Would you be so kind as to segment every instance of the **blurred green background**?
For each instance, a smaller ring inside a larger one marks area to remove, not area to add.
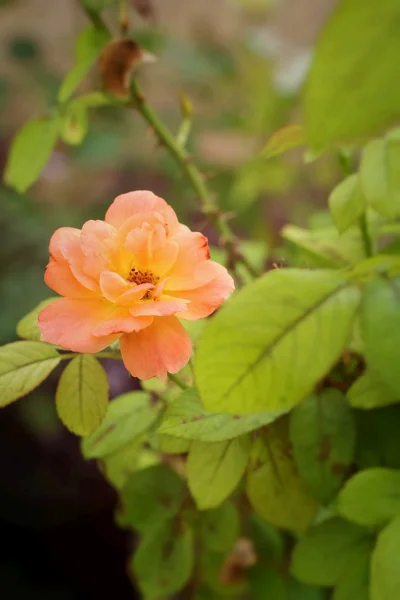
[[[269,259],[265,266],[288,258],[278,233],[288,221],[304,227],[324,213],[328,192],[339,178],[339,167],[329,154],[307,164],[302,148],[268,160],[257,158],[272,132],[289,123],[301,122],[299,95],[316,37],[335,2],[330,0],[154,0],[141,17],[134,8],[147,7],[146,1],[131,1],[130,33],[143,47],[157,55],[157,63],[141,67],[138,76],[148,100],[175,132],[181,121],[179,94],[186,93],[193,106],[193,127],[189,144],[222,208],[237,215],[231,225],[242,238],[256,240]],[[0,522],[5,536],[11,540],[0,557],[0,570],[7,600],[20,592],[22,598],[97,598],[108,591],[120,599],[134,597],[123,566],[130,542],[113,525],[114,496],[93,465],[81,462],[77,440],[59,425],[52,402],[57,375],[33,394],[0,413]],[[160,148],[139,115],[129,109],[105,108],[91,110],[89,131],[80,147],[59,142],[38,182],[23,196],[1,185],[0,343],[13,342],[17,320],[50,294],[43,282],[50,236],[58,226],[80,226],[88,218],[101,218],[115,195],[137,189],[149,189],[162,196],[173,206],[182,221],[208,235],[212,245],[219,241],[199,213],[195,198],[172,159]],[[0,72],[0,157],[4,168],[10,142],[20,126],[30,118],[44,115],[55,106],[59,85],[73,63],[74,40],[87,22],[77,0],[0,0],[1,67]],[[136,385],[118,365],[107,365],[112,396]],[[79,91],[97,90],[99,83],[95,67]],[[116,10],[111,7],[104,12],[106,21],[116,32]]]

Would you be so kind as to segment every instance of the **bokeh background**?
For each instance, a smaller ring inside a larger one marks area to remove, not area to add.
[[[141,67],[138,76],[147,98],[175,131],[181,122],[179,94],[185,92],[193,106],[193,129],[189,143],[223,209],[237,214],[233,226],[241,238],[256,240],[266,266],[288,259],[279,234],[283,224],[310,225],[310,219],[323,219],[328,192],[339,177],[339,167],[330,155],[313,162],[304,161],[304,148],[265,161],[256,158],[272,132],[289,123],[302,122],[298,99],[318,33],[334,4],[333,0],[156,0],[131,0],[131,31],[134,38],[159,58],[155,64]],[[55,413],[53,397],[59,371],[42,388],[0,412],[0,567],[1,597],[52,600],[96,599],[108,596],[123,600],[136,597],[124,566],[133,541],[114,525],[115,495],[93,465],[80,459],[79,440],[62,428]],[[126,109],[106,108],[91,111],[89,132],[80,147],[58,144],[38,182],[23,196],[1,184],[0,236],[0,342],[7,343],[16,339],[15,327],[18,320],[41,300],[51,295],[43,283],[49,237],[58,226],[79,226],[89,218],[101,218],[115,195],[137,189],[149,189],[169,200],[182,220],[206,234],[214,245],[219,241],[199,214],[194,197],[173,161],[158,145],[138,114]],[[55,105],[60,82],[73,63],[74,39],[87,22],[77,0],[0,0],[0,158],[3,169],[12,137],[27,119],[45,114]],[[106,364],[112,397],[137,385],[117,363]],[[82,87],[82,91],[99,88],[95,67]],[[108,24],[116,30],[116,11],[111,7],[104,12]],[[142,8],[142,17],[133,7]]]

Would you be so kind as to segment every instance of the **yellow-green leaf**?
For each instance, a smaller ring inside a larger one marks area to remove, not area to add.
[[[256,512],[270,523],[276,526],[295,531],[304,531],[311,523],[317,509],[317,503],[299,476],[297,466],[292,455],[286,419],[272,424],[263,438],[257,438],[253,443],[246,487],[249,499]]]
[[[289,150],[299,146],[305,143],[305,139],[303,126],[299,124],[290,124],[274,132],[263,149],[262,152],[262,156],[269,158],[283,153]]]
[[[198,441],[194,441],[191,446],[187,462],[187,474],[189,488],[200,510],[209,509],[217,507],[231,494],[238,484],[246,467],[248,459],[249,441],[247,435],[227,441],[206,443]]]
[[[38,178],[42,170],[45,166],[50,156],[59,134],[60,126],[60,121],[57,115],[55,118],[42,118],[34,119],[26,123],[17,133],[12,143],[11,149],[8,156],[4,177],[4,181],[9,185],[21,193],[27,190]]]
[[[18,322],[16,330],[18,336],[24,339],[34,341],[40,341],[41,335],[40,330],[38,326],[38,315],[41,310],[57,298],[53,297],[42,301],[39,305],[26,315]]]
[[[56,394],[56,404],[58,415],[68,429],[80,436],[85,436],[90,434],[99,426],[107,411],[108,405],[108,382],[106,374],[102,366],[92,355],[83,354],[76,357],[68,364],[61,376]]]
[[[348,342],[360,295],[358,288],[349,284],[334,271],[289,269],[278,269],[269,272],[241,290],[208,322],[198,343],[195,367],[196,383],[206,410],[241,414],[257,412],[285,410],[298,403],[308,395],[321,378],[325,376],[338,359]]]
[[[21,397],[27,394],[40,384],[60,362],[60,356],[54,348],[44,343],[32,341],[18,341],[4,346],[0,348],[0,406],[4,406]]]

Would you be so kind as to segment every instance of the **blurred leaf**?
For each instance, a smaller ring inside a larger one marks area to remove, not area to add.
[[[194,561],[193,538],[192,532],[187,526],[171,522],[149,532],[141,541],[131,563],[136,579],[145,598],[153,599],[158,598],[165,598],[174,594],[184,587],[192,572]]]
[[[143,534],[157,528],[177,514],[181,507],[184,498],[185,488],[183,480],[178,476],[176,472],[165,466],[160,464],[133,473],[122,490],[122,500],[126,522]]]
[[[283,413],[258,413],[243,416],[224,414],[208,413],[203,409],[197,393],[193,388],[185,391],[173,402],[169,406],[164,414],[158,432],[180,437],[207,442],[216,442],[234,438],[272,422]]]
[[[26,123],[17,133],[13,141],[9,153],[4,175],[4,181],[9,185],[21,193],[27,190],[38,178],[42,170],[45,166],[56,143],[60,129],[60,121],[58,116],[51,118],[44,118],[34,119]]]
[[[281,232],[282,237],[286,239],[299,248],[304,255],[304,261],[307,267],[312,266],[332,268],[339,267],[354,263],[358,260],[365,258],[365,251],[362,245],[359,228],[352,228],[340,235],[335,227],[328,226],[314,230],[308,230],[292,225],[286,225]]]
[[[362,191],[369,205],[373,208],[380,214],[386,217],[393,219],[400,216],[400,140],[396,139],[380,139],[372,141],[366,145],[363,151],[360,167],[360,180]]]
[[[254,240],[243,240],[241,243],[241,249],[245,257],[254,268],[259,271],[263,271],[269,254],[269,250],[264,241]],[[210,246],[211,259],[223,265],[227,265],[227,254],[225,249],[220,247]],[[237,266],[238,272],[243,281],[247,283],[253,280],[252,276],[248,272],[241,264]]]
[[[180,454],[188,452],[190,447],[190,440],[179,438],[169,435],[155,433],[150,437],[149,442],[154,449],[162,453],[171,454]]]
[[[337,583],[348,563],[355,554],[364,553],[365,545],[369,546],[368,534],[366,530],[339,517],[335,517],[309,529],[297,543],[292,554],[291,573],[299,580],[312,585],[323,586],[332,586]]]
[[[52,302],[57,298],[53,297],[47,299],[40,302],[38,306],[22,318],[18,323],[16,328],[16,332],[19,337],[29,340],[34,341],[40,341],[41,336],[41,332],[38,326],[38,315],[41,310]]]
[[[114,2],[114,0],[82,0],[82,3],[86,8],[91,9],[97,12],[101,11],[108,6],[111,6]]]
[[[84,457],[88,459],[93,458],[101,458],[112,454],[137,438],[143,433],[148,430],[157,418],[160,411],[160,405],[155,403],[149,394],[141,391],[134,391],[122,395],[112,400],[109,404],[107,414],[99,427],[89,436],[82,441],[82,452]]]
[[[248,577],[250,583],[251,595],[252,600],[287,600],[286,582],[283,574],[274,571],[267,568],[263,565],[258,565],[249,570]]]
[[[58,99],[60,103],[66,102],[75,91],[78,86],[87,74],[102,49],[107,43],[110,37],[108,32],[102,29],[97,28],[92,25],[90,25],[81,32],[76,41],[75,48],[75,65],[68,73],[64,79],[59,90]],[[85,0],[87,3],[91,0]],[[94,3],[98,0],[92,0]]]
[[[326,590],[316,587],[307,585],[301,582],[299,582],[293,578],[286,579],[287,587],[287,600],[326,600]]]
[[[249,518],[249,534],[255,546],[257,554],[260,558],[267,558],[269,563],[277,566],[281,564],[285,553],[285,542],[284,533],[276,527],[260,517],[257,513],[253,512]]]
[[[137,470],[141,451],[143,446],[144,438],[138,438],[129,443],[110,455],[101,460],[100,465],[101,470],[104,476],[110,484],[118,490],[121,490],[125,485],[132,474]]]
[[[232,502],[226,501],[218,507],[214,509],[206,511],[200,513],[200,538],[202,543],[207,550],[226,553],[232,549],[240,534],[240,519],[238,511],[236,507]]]
[[[358,175],[354,174],[343,180],[339,185],[335,187],[329,198],[329,206],[336,226],[341,234],[356,223],[365,210],[365,199],[360,186]]]
[[[399,558],[400,536],[400,517],[397,517],[379,534],[375,548],[372,555],[371,566],[371,584],[370,588],[371,600],[393,600],[400,597],[400,579]]]
[[[289,150],[299,146],[305,143],[305,139],[303,126],[298,124],[290,124],[274,132],[263,149],[262,154],[263,157],[268,158],[281,154]]]
[[[68,106],[74,106],[78,105],[83,106],[89,108],[96,108],[101,107],[108,106],[114,102],[113,98],[109,95],[103,92],[99,91],[95,91],[79,96],[71,101]]]
[[[397,75],[397,67],[392,58],[400,54],[400,39],[393,24],[398,22],[400,15],[400,6],[397,0],[383,0],[378,4],[372,1],[358,0],[347,0],[340,2],[327,24],[317,45],[304,93],[303,106],[305,126],[308,141],[312,147],[318,150],[335,143],[372,135],[400,118],[400,110],[398,100],[400,89],[400,81]]]
[[[249,441],[247,436],[242,436],[229,441],[213,442],[207,442],[194,441],[191,446],[187,462],[187,475],[189,488],[200,510],[210,509],[219,506],[235,489],[241,479],[246,467],[248,459]]]
[[[358,468],[365,468],[379,466],[389,467],[396,469],[400,469],[400,437],[398,433],[400,418],[400,404],[367,411],[356,411],[355,414],[357,425],[357,442],[356,457]]]
[[[399,352],[400,344],[400,279],[390,279],[377,278],[370,281],[366,284],[361,307],[361,318],[362,332],[365,345],[365,357],[371,373],[384,383],[395,395],[400,397],[400,356]]]
[[[314,394],[310,396],[293,410],[290,417],[290,435],[293,446],[294,455],[301,477],[318,500],[325,504],[329,502],[340,488],[342,482],[348,471],[354,455],[356,430],[351,410],[344,395],[340,391],[333,389],[327,389],[318,394]]]
[[[81,354],[72,359],[61,375],[56,392],[56,406],[58,414],[61,420],[68,429],[79,436],[86,436],[93,432],[101,423],[108,409],[108,381],[107,376],[103,368],[96,358],[88,354]]]
[[[349,560],[337,582],[333,595],[332,600],[370,600],[369,587],[371,554],[373,547],[372,539],[370,543],[359,548],[358,552],[349,558]]]
[[[392,391],[380,381],[368,370],[367,370],[355,381],[348,391],[347,395],[349,402],[352,407],[367,410],[382,407],[396,403],[400,401],[400,396],[398,397],[392,393]]]
[[[18,341],[0,347],[0,407],[3,407],[10,403],[27,394],[35,388],[53,371],[60,361],[60,356],[54,348],[44,343],[32,341]]]
[[[87,108],[82,104],[74,102],[69,105],[66,112],[62,118],[62,123],[60,133],[62,140],[66,143],[72,145],[79,145],[87,134],[89,124],[88,119]]]
[[[340,514],[347,519],[360,525],[369,526],[382,526],[392,519],[400,515],[400,472],[395,470],[382,468],[372,468],[360,472],[355,475],[344,485],[337,498],[337,507]]]
[[[251,453],[250,466],[248,472],[246,490],[250,501],[255,511],[270,523],[278,527],[295,531],[303,531],[309,526],[317,510],[317,504],[300,477],[290,449],[290,443],[286,421],[282,420],[269,427],[263,438],[258,438],[254,440]]]
[[[358,289],[349,285],[334,272],[321,270],[277,269],[266,274],[242,289],[208,322],[198,344],[195,368],[196,383],[205,408],[210,411],[242,414],[266,410],[273,411],[284,410],[298,403],[313,390],[315,385],[337,361],[348,340],[359,298]],[[325,352],[316,352],[316,339]],[[314,357],[305,367],[305,357]]]

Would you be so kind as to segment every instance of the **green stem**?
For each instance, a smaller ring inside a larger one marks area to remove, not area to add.
[[[221,243],[226,250],[228,262],[234,272],[237,264],[241,263],[254,278],[260,274],[248,261],[241,251],[238,240],[226,221],[226,216],[219,210],[206,185],[202,174],[194,164],[190,155],[177,141],[175,137],[149,105],[143,95],[136,80],[132,79],[130,86],[130,94],[136,108],[155,133],[159,141],[169,152],[179,165],[187,179],[196,193],[202,213],[211,221],[219,234]],[[83,4],[83,10],[95,26],[103,30],[109,30],[97,12],[87,8]]]
[[[360,217],[359,224],[365,253],[367,257],[373,256],[373,251],[372,242],[371,238],[369,234],[367,218],[365,213]]]
[[[168,378],[173,382],[179,387],[183,390],[184,390],[188,389],[189,386],[177,375],[176,374],[168,373]]]
[[[368,258],[369,257],[373,256],[373,246],[371,237],[369,233],[368,224],[367,220],[366,213],[361,215],[359,221],[359,225],[363,243],[365,254]],[[345,176],[347,177],[351,175],[353,171],[352,164],[352,157],[351,152],[345,149],[339,149],[337,153],[337,158]]]

